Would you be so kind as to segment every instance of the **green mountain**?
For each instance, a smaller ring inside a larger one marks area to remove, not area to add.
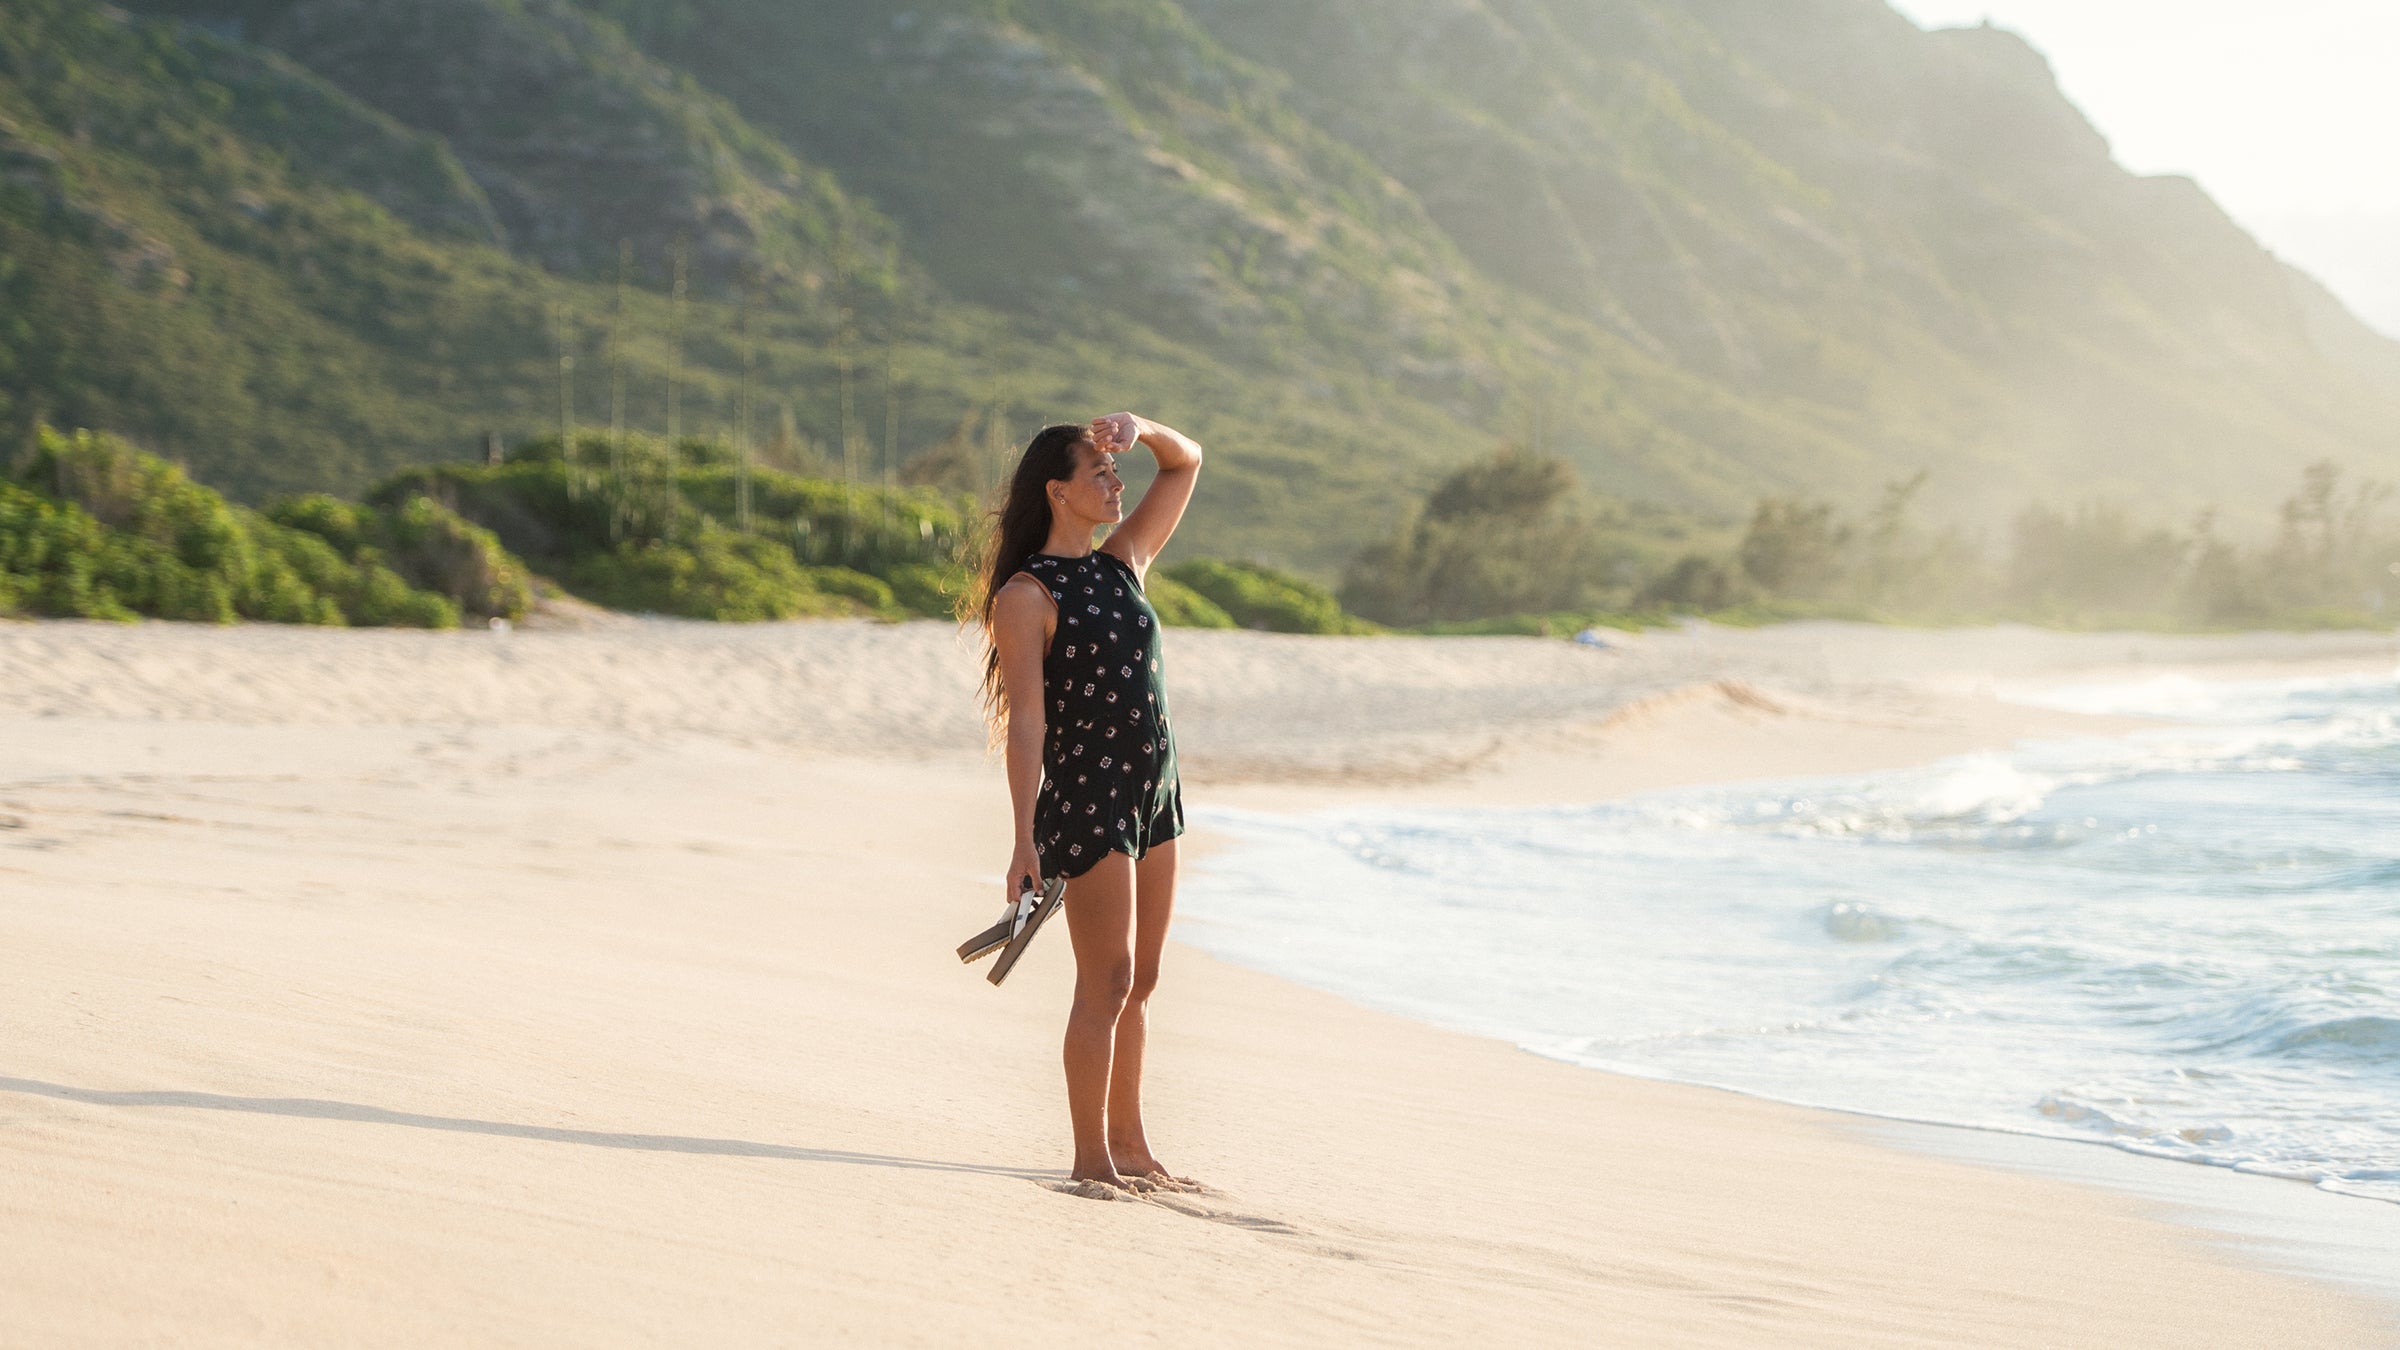
[[[720,434],[745,428],[788,468],[979,487],[1007,443],[1041,421],[1132,405],[1185,425],[1216,452],[1185,549],[1291,563],[1325,576],[1391,527],[1444,471],[1510,440],[1565,455],[1598,492],[1728,521],[1776,492],[1860,502],[1922,468],[1935,514],[1986,523],[2030,500],[2109,495],[2258,522],[2305,462],[2400,474],[2400,350],[2258,247],[2189,181],[2127,175],[2025,43],[1990,28],[1925,33],[1871,0],[1006,0],[145,0],[134,15],[84,0],[10,0],[0,19],[0,417],[100,426],[132,436],[235,494],[360,489],[398,467],[577,424]]]

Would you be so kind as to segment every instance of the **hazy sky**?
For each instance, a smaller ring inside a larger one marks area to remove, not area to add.
[[[2318,277],[2382,332],[2400,337],[2400,0],[1893,0],[1894,7],[1927,28],[1991,21],[2021,34],[2049,56],[2067,94],[2111,141],[2119,161],[2137,173],[2188,173],[2272,251]]]

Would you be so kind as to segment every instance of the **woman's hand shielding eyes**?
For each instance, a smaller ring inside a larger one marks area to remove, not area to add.
[[[1099,449],[1105,453],[1121,454],[1132,449],[1139,441],[1145,429],[1144,420],[1131,412],[1121,412],[1094,419],[1091,425],[1092,435]]]

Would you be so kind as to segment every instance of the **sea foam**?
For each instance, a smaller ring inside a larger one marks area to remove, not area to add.
[[[2127,738],[2053,741],[1892,774],[1662,793],[1601,805],[1512,810],[1354,809],[1301,818],[1207,809],[1201,817],[1244,840],[1198,870],[1184,905],[1190,937],[1221,955],[1445,1026],[1491,1034],[1576,1063],[1899,1118],[2107,1141],[2125,1149],[2303,1179],[2346,1193],[2400,1202],[2400,687],[2387,678],[2223,685],[2174,678],[2045,694],[2050,707],[2179,717],[2181,723]]]

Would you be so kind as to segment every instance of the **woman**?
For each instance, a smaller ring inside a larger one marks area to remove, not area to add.
[[[1180,521],[1194,490],[1202,447],[1177,431],[1123,412],[1088,424],[1050,426],[1031,439],[1010,483],[983,578],[980,613],[989,641],[982,686],[986,710],[1004,741],[1016,840],[1005,883],[1009,899],[1045,878],[1065,878],[1064,906],[1078,973],[1063,1049],[1077,1180],[1115,1188],[1190,1185],[1169,1175],[1146,1140],[1140,1104],[1146,1013],[1171,915],[1183,814],[1160,658],[1160,624],[1142,589],[1147,570]],[[1151,451],[1159,472],[1134,511],[1125,513],[1115,458],[1138,445]],[[1113,525],[1104,543],[1094,548],[1095,531]]]

